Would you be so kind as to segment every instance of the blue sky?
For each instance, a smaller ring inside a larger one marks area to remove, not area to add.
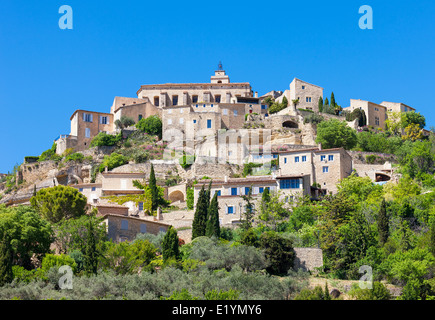
[[[402,102],[414,107],[427,118],[427,127],[435,126],[435,115],[432,110],[435,69],[435,5],[433,1],[377,1],[373,0],[319,1],[182,1],[156,1],[48,0],[42,1],[2,0],[0,4],[0,104],[2,112],[0,172],[6,173],[22,162],[25,156],[36,155],[49,148],[56,137],[70,132],[70,117],[77,108],[108,112],[115,96],[134,97],[141,84],[173,82],[208,82],[220,59],[232,82],[250,82],[253,90],[263,94],[271,90],[286,90],[294,77],[325,87],[324,95],[329,97],[332,90],[338,104],[347,107],[351,98],[376,102],[387,101]],[[58,27],[59,7],[66,4],[73,8],[73,30],[62,30]],[[357,24],[361,16],[357,11],[361,5],[370,5],[373,9],[373,30],[361,30]]]

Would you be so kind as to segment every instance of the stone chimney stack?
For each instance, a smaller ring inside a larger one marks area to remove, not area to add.
[[[322,150],[322,146],[320,142],[318,145],[318,149],[321,150]]]
[[[228,177],[226,176],[224,176],[224,182],[227,183],[228,181]]]
[[[254,96],[256,98],[258,98],[258,92],[256,90]]]

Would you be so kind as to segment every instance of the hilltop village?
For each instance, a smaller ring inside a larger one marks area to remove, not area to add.
[[[285,91],[272,91],[259,95],[248,82],[232,82],[220,64],[207,83],[181,83],[149,84],[140,86],[135,97],[115,97],[107,113],[79,109],[72,112],[70,134],[60,134],[45,158],[29,156],[14,172],[12,180],[1,185],[1,203],[11,206],[29,203],[31,197],[39,190],[59,185],[74,187],[86,196],[90,210],[95,208],[108,224],[109,237],[116,242],[133,240],[138,233],[166,231],[170,224],[178,229],[180,238],[189,243],[196,204],[201,187],[210,187],[213,194],[218,193],[220,226],[232,227],[240,225],[245,209],[245,197],[250,191],[255,206],[266,189],[271,192],[279,192],[281,198],[290,206],[296,199],[305,198],[315,201],[328,194],[336,194],[339,181],[353,174],[370,178],[376,185],[399,179],[395,171],[393,155],[347,150],[342,147],[326,148],[316,141],[318,123],[336,118],[354,130],[384,130],[389,115],[416,111],[402,102],[373,102],[352,98],[348,107],[343,108],[323,95],[323,87],[294,78]],[[148,210],[137,182],[147,185],[152,166],[168,204],[154,212]],[[154,134],[149,134],[139,125],[151,119],[161,128]],[[122,156],[123,160],[116,162],[113,154]],[[422,130],[422,134],[429,135],[428,130]],[[112,142],[118,138],[125,142]]]

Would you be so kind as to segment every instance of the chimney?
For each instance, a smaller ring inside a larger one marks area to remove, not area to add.
[[[227,183],[228,181],[228,177],[226,176],[224,176],[224,182]]]
[[[108,167],[106,165],[105,169],[105,173],[109,172],[108,171]]]
[[[322,150],[322,146],[320,142],[318,145],[318,149],[321,150]]]
[[[258,98],[258,92],[256,90],[255,93],[254,97],[257,98]]]

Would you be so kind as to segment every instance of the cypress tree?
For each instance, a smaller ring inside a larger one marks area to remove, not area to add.
[[[36,185],[34,185],[33,196],[36,196],[37,194],[37,190]]]
[[[329,106],[329,102],[327,97],[326,97],[324,102],[324,106]]]
[[[324,300],[331,300],[331,296],[330,295],[328,285],[326,280],[325,284],[324,295]]]
[[[331,100],[330,105],[333,107],[337,106],[336,105],[335,97],[333,91],[331,94]]]
[[[207,192],[204,188],[204,186],[203,186],[199,193],[194,218],[192,225],[192,240],[197,237],[204,236],[205,236],[207,216],[208,207],[207,204]]]
[[[171,258],[179,259],[180,255],[179,246],[179,241],[177,231],[171,226],[170,226],[164,237],[164,238],[162,242],[162,248],[163,260],[166,261]]]
[[[0,246],[0,287],[1,287],[8,283],[12,282],[13,278],[12,266],[13,260],[13,253],[12,248],[10,242],[10,238],[4,232]]]
[[[211,188],[212,182],[210,179],[210,182],[208,186],[208,190],[207,188],[205,199],[206,199],[206,205],[207,209],[210,205],[211,193]],[[207,213],[207,217],[208,219],[208,215]]]
[[[91,219],[89,222],[85,249],[84,256],[84,269],[87,274],[95,274],[97,273],[98,265],[98,255],[96,247],[96,243],[93,226],[92,221]]]
[[[383,198],[380,206],[380,210],[378,214],[377,224],[379,236],[379,241],[381,245],[385,244],[388,238],[389,234],[389,223],[387,214],[385,198],[384,200]]]
[[[208,217],[206,227],[206,236],[211,237],[215,235],[218,239],[220,235],[219,214],[219,209],[218,202],[217,193],[215,193],[210,204],[208,211]]]
[[[318,104],[318,111],[321,112],[323,111],[323,98],[321,97],[319,97]]]
[[[282,106],[283,108],[287,108],[288,106],[288,99],[284,96],[282,100]]]
[[[149,186],[151,190],[151,196],[152,206],[152,210],[156,210],[159,204],[158,203],[158,190],[155,175],[153,164],[151,164],[150,176],[149,181]]]

